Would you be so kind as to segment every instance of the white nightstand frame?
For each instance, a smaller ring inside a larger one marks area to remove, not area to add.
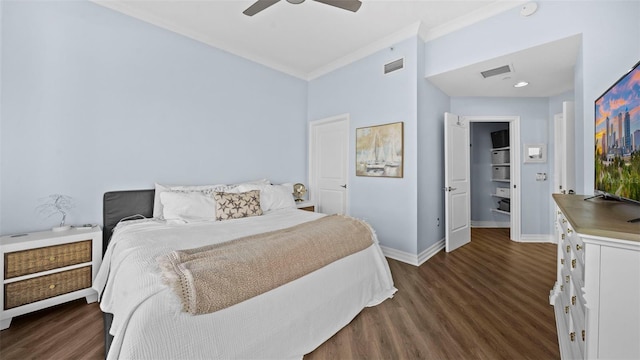
[[[303,200],[305,201],[296,202],[296,206],[299,210],[301,208],[312,207],[313,205],[314,209],[314,212],[316,212],[316,208],[315,210],[316,205],[313,201],[307,200]]]
[[[5,310],[4,307],[5,297],[4,285],[10,283],[68,270],[72,270],[90,265],[92,269],[92,283],[102,262],[102,232],[99,226],[88,229],[78,229],[72,228],[68,230],[59,232],[49,231],[36,232],[23,235],[10,235],[0,237],[0,277],[2,281],[2,291],[0,291],[0,330],[4,330],[10,326],[13,317],[84,297],[88,303],[97,302],[97,292],[91,288],[87,288]],[[5,253],[78,242],[92,239],[92,261],[22,276],[5,280],[4,276],[5,258]]]

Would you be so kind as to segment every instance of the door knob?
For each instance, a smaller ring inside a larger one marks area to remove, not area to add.
[[[443,190],[446,191],[453,191],[457,189],[458,188],[448,187],[444,187]]]
[[[347,187],[347,185],[345,184],[341,185],[340,186],[346,189]]]

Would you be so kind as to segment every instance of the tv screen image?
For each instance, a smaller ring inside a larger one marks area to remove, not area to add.
[[[595,101],[595,193],[616,198],[630,200],[640,203],[640,61],[633,68],[617,81]]]

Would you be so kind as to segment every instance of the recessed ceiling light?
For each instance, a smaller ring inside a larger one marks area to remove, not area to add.
[[[517,83],[513,86],[517,88],[518,88],[527,86],[529,83],[525,81],[521,81]]]

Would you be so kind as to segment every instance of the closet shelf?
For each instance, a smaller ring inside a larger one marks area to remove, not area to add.
[[[500,213],[498,214],[510,215],[510,212],[499,210],[500,209],[491,208],[490,210],[493,212]]]

